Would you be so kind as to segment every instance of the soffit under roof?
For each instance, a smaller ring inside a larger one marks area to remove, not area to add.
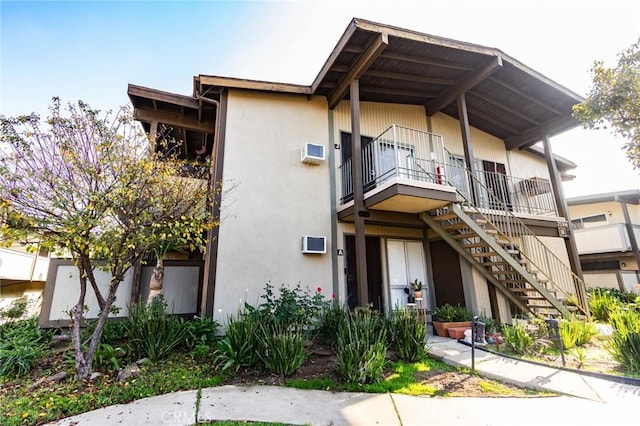
[[[496,49],[424,34],[354,18],[312,85],[312,94],[327,96],[331,105],[337,99],[348,99],[348,80],[359,79],[361,101],[424,105],[429,116],[439,111],[459,120],[456,98],[458,93],[464,92],[470,125],[504,140],[508,149],[522,148],[537,142],[544,136],[562,132],[578,125],[571,115],[573,105],[582,101],[581,97]]]

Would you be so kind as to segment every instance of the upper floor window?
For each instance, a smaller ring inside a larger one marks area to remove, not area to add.
[[[573,229],[582,229],[589,228],[606,225],[608,222],[606,214],[600,214],[596,215],[590,216],[574,219],[571,221]]]

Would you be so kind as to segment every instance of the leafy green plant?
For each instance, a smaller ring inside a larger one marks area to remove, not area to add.
[[[14,321],[20,318],[25,314],[27,305],[27,300],[24,296],[11,302],[10,306],[4,310],[0,310],[0,319],[5,319],[9,321]]]
[[[505,343],[510,350],[517,354],[526,354],[532,351],[535,340],[527,331],[524,325],[518,323],[517,325],[505,326],[503,330]]]
[[[338,330],[346,324],[347,320],[347,315],[346,310],[335,301],[329,305],[324,307],[320,314],[320,322],[317,331],[317,338],[323,343],[335,348],[337,344],[337,340]]]
[[[129,308],[129,320],[127,324],[127,331],[134,353],[138,356],[144,356],[154,360],[164,358],[172,351],[183,343],[186,335],[185,321],[181,318],[168,313],[166,304],[161,296],[152,299],[151,304],[147,305],[141,301]]]
[[[616,297],[612,296],[611,292],[604,289],[597,289],[592,291],[589,298],[589,307],[594,321],[609,322],[610,315],[619,308],[619,301]]]
[[[576,359],[578,362],[578,368],[582,368],[584,366],[587,356],[585,349],[585,348],[579,346],[574,349],[573,354]]]
[[[591,295],[595,293],[601,294],[605,294],[622,303],[623,304],[635,303],[635,301],[637,294],[633,292],[618,290],[620,289],[605,287],[598,287],[594,288],[587,288],[588,295]]]
[[[117,370],[121,368],[121,359],[126,355],[126,351],[123,347],[117,346],[115,347],[107,343],[100,343],[95,351],[94,362],[95,367],[107,370]]]
[[[459,304],[454,306],[448,303],[441,306],[436,307],[433,313],[437,316],[437,321],[442,322],[460,322],[471,321],[474,315],[465,308]]]
[[[263,350],[257,353],[267,369],[273,373],[286,377],[293,375],[300,367],[304,362],[306,356],[305,345],[305,340],[299,330],[281,328],[271,329],[267,326],[259,326],[259,337]]]
[[[299,282],[294,288],[290,288],[282,284],[280,288],[278,297],[275,295],[273,286],[268,282],[265,286],[265,294],[260,297],[266,301],[256,309],[248,307],[253,316],[259,315],[259,321],[264,324],[269,324],[273,327],[296,328],[303,330],[308,330],[317,326],[321,313],[331,302],[322,295],[322,289],[318,288],[314,294],[308,288],[303,290]]]
[[[0,325],[0,376],[22,375],[28,373],[38,360],[46,355],[49,351],[48,343],[51,337],[51,332],[39,328],[37,316],[28,319],[13,321]]]
[[[386,360],[386,329],[380,316],[367,310],[356,311],[350,316],[350,320],[338,332],[337,358],[336,369],[341,377],[350,383],[374,383],[381,380]]]
[[[612,313],[610,319],[614,331],[612,336],[606,343],[606,348],[615,360],[619,362],[625,369],[633,373],[640,373],[640,312],[631,310],[621,310]]]
[[[388,324],[391,347],[399,358],[408,362],[418,362],[426,356],[427,352],[426,346],[427,342],[427,333],[426,328],[415,312],[402,309],[398,309],[393,311],[389,318]]]
[[[576,346],[582,346],[589,342],[597,333],[596,326],[592,323],[579,320],[575,318],[571,318],[570,320],[561,320],[559,324],[559,330],[562,341],[563,347],[566,351]]]
[[[217,336],[220,325],[217,321],[210,317],[196,317],[193,319],[185,322],[185,334],[184,345],[189,349],[193,349],[199,345],[211,345],[217,340]]]
[[[236,372],[242,368],[255,366],[258,361],[258,355],[262,349],[257,335],[259,322],[255,321],[252,316],[240,314],[239,318],[229,317],[227,326],[224,337],[217,342],[216,349],[214,353],[214,362],[221,370],[225,372],[230,370]]]

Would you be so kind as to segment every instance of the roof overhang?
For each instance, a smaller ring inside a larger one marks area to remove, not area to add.
[[[156,137],[182,142],[175,147],[179,150],[178,156],[185,159],[202,161],[212,153],[215,119],[215,106],[210,103],[204,103],[196,97],[176,94],[135,85],[129,84],[127,92],[134,109],[134,117],[140,121],[146,133],[152,133],[152,124],[156,122]]]
[[[600,203],[607,202],[622,202],[630,204],[640,204],[640,190],[633,189],[635,190],[629,190],[606,193],[595,194],[573,197],[567,199],[567,204],[571,206],[574,205],[579,205]]]
[[[347,28],[311,86],[311,93],[327,96],[331,108],[348,96],[348,83],[355,79],[359,80],[361,101],[424,105],[428,116],[440,112],[458,119],[456,100],[460,94],[465,94],[470,125],[504,140],[507,149],[521,149],[540,141],[545,135],[552,136],[579,125],[572,115],[572,105],[582,102],[583,98],[497,49],[430,35],[354,18]]]

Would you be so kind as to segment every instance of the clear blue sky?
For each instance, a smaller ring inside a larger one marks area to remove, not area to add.
[[[1,56],[0,114],[11,115],[33,112],[45,115],[51,97],[58,96],[64,101],[84,100],[95,108],[114,109],[128,102],[126,87],[130,83],[183,94],[191,94],[193,75],[208,74],[305,84],[311,83],[352,17],[359,17],[428,33],[498,48],[579,94],[586,95],[590,86],[589,70],[594,60],[602,60],[613,65],[617,55],[640,37],[640,0],[506,0],[502,1],[440,0],[371,2],[367,1],[222,2],[216,1],[171,2],[167,1],[111,2],[16,2],[0,0]],[[622,142],[614,140],[608,133],[576,129],[552,139],[555,152],[577,163],[576,180],[564,186],[568,196],[616,190],[640,188],[640,173],[632,169],[620,150]]]

